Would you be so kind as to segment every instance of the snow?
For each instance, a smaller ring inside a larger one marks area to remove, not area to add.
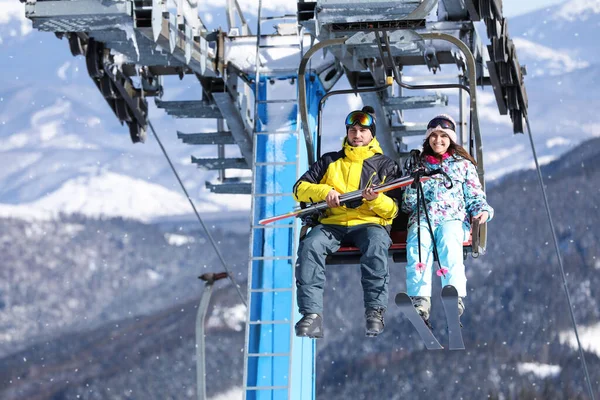
[[[285,0],[270,0],[262,2],[262,9],[263,13],[266,11],[275,11],[276,15],[293,14],[297,13],[297,6],[296,2]],[[238,3],[248,21],[248,15],[256,16],[258,13],[258,2],[255,0],[238,0]],[[213,10],[216,8],[220,8],[225,9],[227,1],[225,0],[215,0],[205,3],[200,1],[198,5],[198,10],[201,11],[209,9]],[[250,28],[254,29],[254,25]]]
[[[31,206],[47,210],[61,210],[68,213],[80,213],[92,216],[121,216],[137,219],[146,220],[155,216],[168,215],[177,215],[189,213],[189,205],[185,197],[156,184],[109,172],[94,176],[82,176],[66,182],[63,186],[54,192],[32,203]]]
[[[113,55],[113,68],[114,68],[118,69],[116,70],[113,69],[112,73],[116,75],[117,71],[118,70],[122,70],[122,65],[129,61],[127,58],[127,56],[122,53],[118,52],[117,50],[111,49],[111,55]]]
[[[162,275],[152,270],[148,270],[146,271],[149,279],[153,281],[157,281],[162,279],[163,277]]]
[[[485,175],[487,181],[493,181],[512,172],[523,170],[532,170],[536,168],[535,161],[528,156],[526,159],[531,161],[524,161],[524,155],[520,158],[521,162],[513,162],[517,158],[516,155],[520,152],[515,152],[514,150],[525,150],[525,146],[515,146],[512,153],[508,150],[502,149],[493,153],[486,153],[487,171]],[[538,156],[538,162],[540,166],[546,165],[560,157],[557,155],[548,155],[546,156]],[[489,161],[492,157],[497,164],[500,158],[494,158],[495,156],[510,160],[510,162],[502,162],[490,169],[490,164],[495,164]]]
[[[194,2],[194,5],[191,5],[189,1],[183,1],[181,5],[182,5],[182,12],[184,19],[192,29],[196,30],[200,28],[200,20],[198,17],[197,2]]]
[[[590,326],[578,327],[578,331],[582,346],[584,350],[595,353],[596,355],[600,356],[600,343],[597,339],[600,335],[600,323]],[[559,333],[559,340],[561,344],[565,344],[569,346],[574,350],[578,350],[577,340],[574,331],[571,329]]]
[[[66,134],[63,132],[65,119],[69,118],[72,114],[72,104],[68,101],[61,99],[57,99],[53,105],[42,109],[34,113],[30,119],[30,127],[26,130],[22,132],[18,132],[4,138],[0,144],[0,151],[8,151],[18,149],[31,149],[36,147],[43,148],[78,149],[97,147],[85,142],[82,137],[74,134]],[[97,125],[101,121],[97,118],[93,117],[88,120],[91,126]]]
[[[29,221],[33,221],[52,220],[54,213],[47,210],[38,210],[29,208],[22,205],[14,205],[4,204],[0,203],[0,217],[5,218],[15,218],[24,220]]]
[[[131,41],[135,49],[137,57],[137,61],[139,61],[140,55],[139,49],[137,41],[137,38],[132,24],[117,24],[115,29],[120,29],[124,31],[127,35],[127,39]]]
[[[176,246],[180,246],[195,242],[195,237],[183,235],[174,234],[166,233],[165,235],[165,239],[169,245]]]
[[[80,232],[84,231],[85,227],[83,225],[79,224],[67,223],[65,223],[61,225],[61,229],[63,229],[66,234],[73,236]]]
[[[244,329],[246,318],[246,306],[239,304],[233,307],[226,308],[216,304],[206,324],[207,328],[213,328],[226,327],[239,332]]]
[[[550,155],[546,156],[538,156],[538,162],[540,166],[542,166],[548,164],[553,161],[559,158],[558,156],[554,155]],[[531,162],[528,169],[536,169],[535,161],[531,161]]]
[[[600,14],[600,0],[572,0],[565,3],[557,10],[553,16],[556,19],[562,19],[571,22],[578,20],[584,20],[584,21],[594,14]]]
[[[147,222],[156,218],[172,216],[184,216],[193,213],[187,198],[177,191],[170,190],[161,185],[107,171],[93,171],[90,167],[84,174],[66,181],[56,190],[35,201],[16,205],[0,204],[0,216],[21,218],[28,220],[48,220],[62,213],[70,214],[77,213],[93,217],[123,217]],[[250,210],[250,196],[238,195],[220,195],[206,192],[201,202],[194,202],[200,214],[214,215],[220,211]],[[167,239],[171,245],[177,246],[194,241],[194,238],[172,235]]]
[[[552,148],[558,146],[567,146],[571,144],[571,140],[558,136],[560,137],[555,137],[547,139],[546,142],[546,147],[548,148]]]
[[[294,47],[298,41],[295,36],[276,36],[268,39],[263,42],[264,44],[282,46],[278,48],[269,48],[261,50],[260,56],[260,60],[263,67],[268,67],[270,71],[294,71],[297,67],[300,61],[300,56],[299,49]],[[253,37],[238,37],[228,42],[225,51],[225,56],[229,61],[247,73],[254,73],[256,61],[256,39]],[[315,54],[311,59],[312,63],[312,68],[316,69],[323,64],[329,63],[333,60],[333,56],[329,53],[324,57]],[[310,44],[310,38],[306,34],[304,37],[304,45],[307,49]]]
[[[210,398],[212,400],[231,400],[242,399],[244,393],[243,388],[239,387],[233,387],[228,390],[227,391]]]
[[[524,374],[531,373],[542,379],[550,377],[556,377],[560,372],[562,368],[558,365],[554,365],[539,363],[529,362],[527,363],[520,363],[517,365],[517,369],[520,374]]]
[[[122,217],[146,221],[156,216],[175,215],[182,215],[190,212],[190,206],[184,196],[169,190],[159,185],[117,174],[108,172],[104,172],[97,175],[80,176],[67,181],[55,191],[31,203],[25,203],[18,206],[2,206],[0,210],[11,211],[28,219],[46,218],[50,215],[56,215],[60,212],[71,213],[80,213],[88,216],[99,217]]]
[[[528,77],[533,77],[547,75],[555,76],[571,72],[575,70],[588,67],[589,63],[585,61],[580,61],[573,58],[566,52],[557,49],[544,46],[522,38],[516,37],[513,40],[520,58],[527,58],[534,60],[534,64],[528,64]]]
[[[62,119],[67,118],[69,113],[71,110],[71,102],[60,99],[57,99],[55,104],[33,114],[30,121],[33,128],[51,127],[53,122],[62,122]],[[57,132],[55,129],[50,130],[41,130],[40,137],[44,142],[54,138]],[[49,123],[46,120],[57,117],[59,118]]]
[[[211,207],[211,210],[216,211],[222,211],[226,210],[231,211],[235,211],[250,210],[251,199],[249,195],[229,194],[219,194],[206,191],[201,194],[202,199],[201,204],[202,205],[213,203],[218,206]],[[204,210],[200,209],[200,212],[205,211],[211,211],[209,210]],[[199,203],[195,205],[199,208]]]
[[[521,152],[525,150],[525,146],[520,144],[507,148],[501,149],[497,151],[487,154],[486,155],[485,161],[493,164],[510,158],[516,153]]]
[[[583,132],[591,135],[595,137],[596,137],[600,136],[600,125],[596,123],[591,123],[587,124],[583,124],[582,127]]]

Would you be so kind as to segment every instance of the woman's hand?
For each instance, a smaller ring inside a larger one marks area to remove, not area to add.
[[[362,193],[363,198],[369,201],[373,200],[377,198],[379,194],[375,192],[374,191],[372,187],[370,187],[365,189],[364,189]]]
[[[340,194],[334,189],[332,189],[327,195],[325,200],[329,208],[335,208],[340,206],[340,202],[339,198]]]
[[[489,213],[486,211],[482,211],[482,212],[474,216],[473,215],[473,219],[478,219],[480,225],[485,223],[488,219],[489,217]]]

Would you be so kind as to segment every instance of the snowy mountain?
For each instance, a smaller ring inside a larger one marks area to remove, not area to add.
[[[195,278],[199,273],[217,271],[220,265],[196,224],[162,226],[122,220],[63,216],[60,220],[46,222],[0,219],[0,250],[4,256],[0,270],[0,398],[5,399],[145,399],[195,399],[195,319],[203,284]],[[387,310],[385,331],[376,338],[365,338],[360,272],[356,265],[328,266],[324,316],[325,338],[317,341],[316,372],[317,398],[338,399],[587,399],[586,388],[567,303],[535,171],[508,174],[487,192],[496,213],[489,225],[487,254],[466,260],[469,291],[462,320],[466,351],[427,351],[409,323],[391,302]],[[598,197],[600,138],[589,140],[543,168],[575,317],[592,382],[600,380],[600,350],[598,346],[600,307],[600,266],[597,243],[600,239],[598,204],[589,200]],[[230,281],[216,282],[206,324],[207,394],[239,399],[243,367],[244,332],[242,328],[244,307]],[[217,228],[210,229],[222,247],[238,283],[246,287],[248,229],[230,233]],[[442,345],[448,342],[439,296],[439,279],[434,278],[431,322]],[[404,290],[404,264],[390,263],[390,294]]]
[[[566,51],[577,61],[584,61],[596,63],[600,61],[599,46],[596,39],[597,32],[600,21],[600,0],[570,0],[560,4],[538,10],[509,20],[509,30],[512,36],[522,37],[533,42],[555,49]]]
[[[148,220],[158,216],[180,215],[189,213],[189,204],[184,197],[159,185],[147,182],[124,175],[120,175],[110,172],[101,172],[98,176],[82,175],[68,181],[56,190],[37,200],[29,203],[20,204],[19,209],[28,208],[51,212],[74,213],[100,217],[121,217],[144,220]],[[208,205],[202,211],[220,211],[217,207]],[[115,188],[124,188],[117,192]]]
[[[23,5],[12,0],[0,2],[2,9],[7,11],[0,19],[0,72],[0,201],[0,215],[46,216],[63,212],[77,212],[92,216],[102,214],[108,216],[116,215],[144,220],[171,215],[191,214],[191,208],[153,137],[149,136],[146,144],[132,145],[126,128],[120,125],[87,75],[84,59],[72,57],[65,41],[57,40],[55,36],[21,28],[31,26],[31,22],[25,19]],[[150,107],[155,127],[193,198],[200,212],[249,209],[247,196],[215,195],[204,189],[204,181],[213,179],[216,174],[203,172],[191,164],[190,156],[213,156],[214,150],[187,146],[176,140],[175,131],[197,132],[198,121],[176,121],[167,116],[150,101]],[[167,91],[166,98],[183,94],[184,98],[199,98],[198,88],[184,81],[172,92]],[[202,131],[215,130],[214,123],[202,121]],[[32,62],[32,54],[43,60],[42,64]]]
[[[16,0],[0,0],[3,13],[0,17],[0,204],[0,215],[44,215],[75,211],[93,216],[103,213],[147,220],[159,216],[189,214],[191,210],[151,134],[146,144],[130,144],[126,127],[121,127],[88,77],[83,57],[71,57],[66,41],[57,39],[54,35],[31,30],[31,22],[24,18],[23,5]],[[521,63],[527,65],[529,72],[526,82],[529,98],[531,125],[541,162],[548,162],[584,140],[599,134],[593,111],[600,106],[598,46],[593,35],[600,20],[598,1],[574,1],[509,19],[509,30],[515,41]],[[201,120],[181,121],[167,116],[150,101],[150,116],[200,212],[249,209],[249,197],[241,195],[214,195],[205,190],[204,182],[215,178],[217,174],[196,169],[190,162],[190,155],[214,157],[216,152],[208,146],[186,146],[176,139],[175,132],[214,131],[214,122]],[[527,136],[512,135],[509,117],[499,115],[491,87],[478,94],[479,112],[484,140],[486,176],[490,181],[514,170],[531,168],[533,164]],[[360,99],[352,95],[329,99],[324,111],[324,150],[338,148],[345,129],[339,123],[349,109],[361,107]],[[200,95],[197,83],[186,77],[181,83],[175,79],[166,81],[166,99],[199,99]],[[210,5],[202,3],[209,27],[224,26],[224,0]],[[455,101],[451,107],[406,114],[416,121],[425,121],[437,112],[459,113]],[[263,5],[270,11],[293,11],[294,4],[283,0]],[[249,0],[241,3],[251,24],[256,15],[256,2]],[[412,139],[411,147],[419,146],[419,139]],[[347,87],[341,81],[339,88]]]

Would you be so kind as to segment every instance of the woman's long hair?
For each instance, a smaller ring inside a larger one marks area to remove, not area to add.
[[[448,153],[454,157],[456,154],[461,157],[468,160],[473,163],[473,165],[477,166],[477,163],[473,157],[460,145],[450,139],[450,144],[447,150]],[[436,154],[431,147],[429,143],[429,138],[426,138],[423,144],[423,151],[422,156],[429,155],[434,157],[441,163],[443,159],[441,155]]]

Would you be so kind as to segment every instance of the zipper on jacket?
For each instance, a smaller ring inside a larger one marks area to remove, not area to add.
[[[372,173],[366,185],[365,184],[365,189],[370,188],[372,185],[372,181],[374,176],[377,174],[376,171]]]

